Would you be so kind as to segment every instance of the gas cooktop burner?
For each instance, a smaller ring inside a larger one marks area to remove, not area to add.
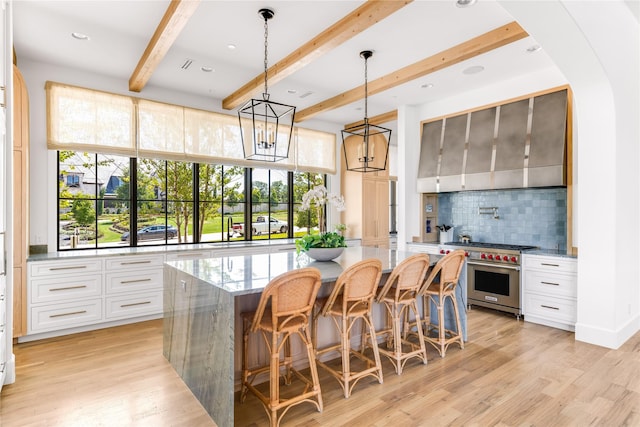
[[[531,249],[535,249],[537,246],[521,245],[517,245],[497,243],[477,242],[471,242],[467,243],[459,242],[449,242],[442,244],[448,246],[453,246],[463,248],[481,248],[487,250],[502,250],[521,251]]]

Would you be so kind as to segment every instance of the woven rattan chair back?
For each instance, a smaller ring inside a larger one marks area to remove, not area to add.
[[[406,295],[417,292],[421,286],[429,268],[429,256],[426,254],[416,254],[407,258],[398,264],[393,270],[379,293],[379,299],[383,297],[390,296],[390,292],[393,287],[395,298],[396,301]]]
[[[359,302],[365,309],[370,306],[376,294],[382,274],[382,265],[380,260],[376,259],[367,259],[354,264],[341,273],[336,281],[331,293],[323,307],[321,314],[326,315],[329,310],[336,308],[334,306],[337,300],[342,303],[342,314],[347,316],[349,311],[357,307]]]
[[[439,293],[453,292],[458,283],[465,259],[465,251],[461,249],[449,253],[439,260],[432,269],[424,283],[419,293],[424,293],[428,288],[434,289],[433,285],[435,278],[439,275]]]
[[[270,315],[271,329],[277,331],[294,326],[301,321],[307,321],[313,307],[321,282],[321,278],[319,270],[315,268],[303,268],[282,274],[271,280],[269,284],[264,289],[252,323],[251,331],[255,332],[261,326],[266,328],[269,319],[262,317],[269,314],[268,306],[270,301]]]

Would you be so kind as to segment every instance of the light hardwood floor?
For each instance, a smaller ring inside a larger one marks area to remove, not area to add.
[[[469,314],[469,341],[463,350],[453,345],[442,360],[433,349],[429,349],[429,363],[410,362],[401,376],[396,376],[389,361],[383,361],[384,384],[366,380],[358,384],[349,400],[344,398],[337,382],[320,371],[325,410],[319,414],[312,405],[299,405],[288,412],[282,425],[309,426],[585,426],[640,426],[640,332],[616,351],[575,341],[571,333],[515,320],[512,316],[474,307]],[[206,413],[162,356],[162,324],[160,320],[14,346],[17,362],[17,383],[4,387],[0,399],[0,423],[1,427],[34,426],[155,426],[213,426]],[[240,426],[260,426],[268,424],[266,416],[255,397],[249,396],[244,404],[236,404],[236,424]]]

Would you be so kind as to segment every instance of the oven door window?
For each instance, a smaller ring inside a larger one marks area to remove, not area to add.
[[[474,283],[475,290],[490,293],[508,296],[510,295],[509,288],[509,284],[510,278],[509,274],[493,272],[481,270],[474,270],[475,285]]]

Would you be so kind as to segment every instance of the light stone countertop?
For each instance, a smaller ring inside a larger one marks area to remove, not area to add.
[[[262,254],[221,256],[207,259],[169,261],[167,265],[230,293],[235,296],[247,294],[261,293],[265,286],[275,277],[290,270],[307,267],[315,267],[320,270],[323,282],[334,282],[342,271],[346,268],[361,260],[369,258],[377,258],[381,260],[383,273],[390,273],[399,262],[415,253],[368,247],[347,247],[341,255],[333,261],[325,262],[312,261],[306,254],[296,254],[295,250]]]

